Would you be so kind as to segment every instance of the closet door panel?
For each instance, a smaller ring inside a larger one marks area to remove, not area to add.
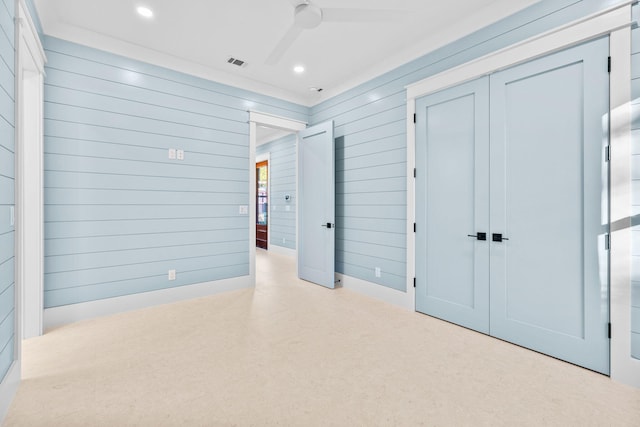
[[[417,218],[416,240],[417,246],[416,309],[421,312],[483,332],[489,333],[488,242],[471,236],[488,232],[488,110],[488,78],[484,78],[419,99],[416,104],[417,109],[416,184]]]
[[[491,242],[491,334],[498,337],[603,373],[609,371],[607,330],[608,316],[608,267],[604,241],[608,220],[606,213],[606,165],[603,158],[603,143],[606,139],[608,106],[607,39],[602,39],[583,45],[491,75],[491,234],[500,234],[507,240]]]

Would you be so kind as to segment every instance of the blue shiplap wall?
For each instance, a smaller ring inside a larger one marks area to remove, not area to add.
[[[632,186],[633,192],[632,205],[633,222],[632,239],[632,268],[631,317],[632,321],[631,330],[631,349],[632,357],[640,360],[640,28],[636,27],[632,31],[632,68],[631,72],[632,102],[633,119],[632,128]],[[633,8],[633,20],[640,18],[640,6],[636,4]]]
[[[45,178],[45,308],[241,276],[249,274],[248,216],[238,214],[238,205],[248,205],[249,149],[248,109],[307,121],[309,108],[197,78],[50,37],[43,37],[47,58],[44,113]],[[168,148],[184,149],[185,161],[168,160]],[[177,269],[177,281],[167,281],[168,269]]]
[[[620,1],[604,0],[546,0],[418,59],[313,107],[311,111],[311,125],[333,119],[336,126],[336,271],[401,291],[406,291],[406,111],[405,86],[509,45],[589,14]],[[380,267],[383,275],[379,278],[375,277],[375,267]]]
[[[4,378],[14,360],[15,289],[14,278],[14,228],[11,224],[11,209],[14,205],[15,126],[15,73],[14,23],[15,7],[14,0],[0,0],[0,379]]]
[[[269,222],[269,244],[292,249],[296,249],[296,145],[296,135],[292,134],[256,147],[256,155],[270,153],[269,171],[271,187],[269,197],[271,216]],[[291,195],[289,202],[285,201],[285,194]]]

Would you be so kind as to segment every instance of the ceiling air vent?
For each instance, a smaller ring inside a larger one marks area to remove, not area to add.
[[[242,68],[246,66],[246,62],[242,60],[233,57],[229,57],[227,61],[228,63]]]

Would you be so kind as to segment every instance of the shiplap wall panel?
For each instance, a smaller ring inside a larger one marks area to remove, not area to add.
[[[193,150],[190,152],[220,156],[237,157],[247,157],[249,148],[239,145],[216,141],[215,145],[209,141],[196,139],[186,136],[180,138],[152,133],[137,133],[135,141],[129,141],[130,131],[99,125],[88,125],[70,122],[53,121],[45,119],[45,126],[47,130],[49,139],[57,138],[67,140],[72,140],[76,139],[82,142],[97,142],[108,143],[120,146],[145,147],[163,153],[166,158],[168,148],[175,148],[176,141],[188,141]]]
[[[311,125],[334,119],[336,142],[336,216],[337,232],[336,251],[338,272],[402,291],[406,290],[406,273],[402,267],[406,262],[406,240],[406,86],[425,78],[599,10],[612,2],[602,0],[548,0],[536,4],[514,15],[473,33],[437,50],[311,108]],[[375,277],[375,267],[380,267],[382,271],[380,279]],[[395,242],[398,247],[391,247],[380,242]],[[393,268],[385,267],[385,263],[392,263]]]
[[[109,298],[115,295],[125,295],[133,293],[140,293],[195,283],[206,283],[210,277],[214,277],[218,280],[239,277],[246,274],[246,264],[242,263],[237,265],[231,265],[215,268],[207,268],[202,270],[178,272],[176,281],[166,281],[167,273],[163,273],[145,277],[141,276],[135,276],[127,280],[115,282],[106,282],[93,285],[80,286],[71,288],[61,289],[45,293],[45,304],[52,306],[57,306],[82,302],[92,300]]]
[[[45,181],[48,188],[71,188],[108,189],[129,190],[130,178],[128,175],[107,175],[91,173],[56,171],[48,171],[45,175]],[[223,193],[227,192],[234,193],[246,190],[246,181],[242,180],[237,181],[221,180],[195,180],[187,178],[175,178],[144,176],[137,176],[137,191],[163,191],[157,188],[165,188],[171,184],[173,191],[196,192],[211,192],[212,186],[220,186],[224,184],[224,188],[220,188],[218,192]]]
[[[269,153],[270,192],[269,197],[270,210],[269,229],[269,244],[296,250],[296,142],[297,138],[295,133],[261,145],[256,148],[256,155]],[[286,193],[291,196],[289,202],[285,201]],[[289,206],[289,212],[285,209]]]
[[[632,170],[632,202],[634,214],[632,221],[634,225],[632,235],[632,284],[631,291],[632,295],[631,302],[632,318],[631,331],[631,349],[632,357],[640,360],[640,316],[638,312],[640,308],[640,220],[636,219],[640,217],[640,93],[640,29],[636,27],[632,31],[632,43],[631,74],[632,80],[631,84],[632,90],[632,158],[631,162]],[[634,4],[633,9],[633,15],[637,17],[640,7]]]
[[[76,271],[80,268],[89,269],[146,264],[156,262],[213,256],[219,256],[227,254],[235,254],[242,255],[246,250],[246,244],[242,242],[219,242],[215,243],[194,244],[175,246],[148,247],[135,249],[123,250],[116,252],[97,252],[64,254],[48,256],[44,263],[51,273],[55,273],[63,271]]]
[[[0,116],[0,147],[6,148],[9,152],[13,153],[15,149],[14,130],[13,124],[11,123],[2,116]],[[5,101],[10,98],[4,97]]]
[[[126,220],[100,221],[99,225],[96,221],[59,222],[56,227],[45,230],[45,235],[47,239],[83,237],[139,235],[159,233],[182,233],[187,226],[195,231],[207,231],[244,228],[245,224],[235,217],[208,217],[206,218],[192,218],[145,220]]]
[[[46,71],[44,113],[45,135],[45,308],[247,275],[249,271],[249,229],[247,216],[238,214],[240,205],[248,205],[249,149],[248,109],[304,120],[308,118],[308,108],[266,96],[241,90],[46,36],[43,41],[48,60]],[[169,160],[169,148],[185,150],[185,160]],[[168,269],[177,270],[177,280],[168,282]]]
[[[201,79],[150,64],[50,37],[45,37],[47,56],[50,64],[48,68],[91,77],[135,87],[202,101],[215,105],[243,110],[251,109],[303,121],[308,120],[308,108],[268,96]],[[65,62],[65,67],[56,66],[61,61]]]
[[[4,378],[14,360],[15,318],[15,272],[14,228],[11,224],[11,216],[10,211],[15,202],[15,170],[14,166],[15,160],[15,48],[14,24],[15,8],[15,0],[1,0],[0,5],[0,380]]]

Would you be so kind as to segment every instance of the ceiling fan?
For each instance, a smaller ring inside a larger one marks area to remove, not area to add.
[[[294,0],[292,3],[294,7],[294,20],[293,24],[285,34],[270,54],[266,61],[267,65],[274,65],[278,62],[299,36],[303,30],[316,28],[323,22],[339,22],[343,23],[356,22],[387,22],[397,20],[406,16],[408,12],[399,10],[367,9],[329,8],[321,8],[313,4],[308,0],[299,1]]]

